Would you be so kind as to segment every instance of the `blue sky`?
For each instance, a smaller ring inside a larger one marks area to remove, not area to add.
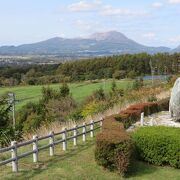
[[[36,42],[57,36],[70,38],[80,36],[85,37],[95,32],[103,32],[111,30],[119,31],[131,38],[146,45],[175,47],[180,44],[180,0],[90,0],[15,0],[0,0],[0,46],[5,45],[16,45]]]

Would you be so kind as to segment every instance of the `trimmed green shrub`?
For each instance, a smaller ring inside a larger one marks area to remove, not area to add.
[[[122,124],[116,121],[113,117],[109,117],[103,121],[103,132],[98,134],[96,138],[95,158],[98,164],[102,166],[111,170],[116,170],[120,173],[118,174],[124,175],[125,172],[127,172],[130,162],[133,148],[132,141],[130,137],[125,130]]]
[[[139,129],[135,132],[134,132],[132,136],[135,143],[137,153],[140,159],[141,159],[152,164],[159,165],[169,165],[176,168],[180,168],[180,128],[166,127],[157,126],[155,127],[144,127]]]

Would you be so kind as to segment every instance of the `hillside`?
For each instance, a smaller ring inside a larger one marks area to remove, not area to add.
[[[0,55],[48,55],[73,56],[83,56],[87,57],[91,55],[92,56],[99,56],[130,53],[135,53],[146,52],[152,54],[159,52],[170,52],[171,49],[166,47],[149,47],[138,43],[130,39],[123,34],[119,32],[113,31],[108,31],[110,32],[101,33],[97,33],[93,34],[88,37],[84,38],[77,38],[69,39],[65,38],[57,37],[43,41],[31,44],[26,44],[18,46],[4,46],[0,47]]]

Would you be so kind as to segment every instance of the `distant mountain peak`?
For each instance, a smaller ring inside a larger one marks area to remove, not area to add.
[[[123,34],[119,32],[115,31],[110,31],[106,32],[101,32],[95,33],[88,37],[91,39],[94,39],[98,41],[105,40],[111,40],[109,41],[118,40],[122,40],[120,41],[125,40],[129,39]]]

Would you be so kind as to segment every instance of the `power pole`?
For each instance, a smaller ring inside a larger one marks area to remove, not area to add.
[[[16,124],[15,113],[15,106],[16,100],[15,93],[8,93],[8,102],[11,107],[12,114],[13,120],[13,128],[15,129]]]

